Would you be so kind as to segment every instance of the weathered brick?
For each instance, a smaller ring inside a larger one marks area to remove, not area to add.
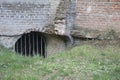
[[[78,0],[77,5],[77,15],[76,19],[77,29],[83,28],[87,28],[92,30],[105,31],[109,30],[111,27],[117,31],[120,31],[120,22],[119,24],[120,20],[120,0]]]

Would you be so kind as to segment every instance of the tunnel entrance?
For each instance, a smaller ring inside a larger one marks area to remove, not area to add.
[[[15,44],[15,49],[16,53],[26,56],[30,56],[39,55],[43,57],[46,57],[46,39],[45,38],[41,33],[37,32],[33,32],[25,34],[24,34],[20,37],[22,38],[19,38],[17,42]]]

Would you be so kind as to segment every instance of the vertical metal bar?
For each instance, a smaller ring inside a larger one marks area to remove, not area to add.
[[[44,40],[45,46],[45,57],[47,57],[47,45],[46,40]]]
[[[34,41],[35,43],[34,36],[34,32],[33,34],[33,55],[35,55],[35,51],[34,46],[35,48],[34,44],[35,46]]]
[[[22,43],[23,37],[21,37],[21,41],[20,42],[21,46],[20,44],[21,50],[21,56],[23,54]]]
[[[36,41],[37,39],[36,43],[37,41],[37,54],[39,54],[39,50],[38,39],[38,34],[36,34],[36,39],[37,37]]]
[[[43,50],[42,45],[43,47],[42,35],[41,38],[41,44],[40,42],[41,49],[41,53],[40,53],[42,57],[43,55],[44,54],[42,48]]]
[[[47,44],[45,39],[43,39],[44,47],[44,57],[48,56],[47,55],[47,48],[46,50],[47,46],[46,47]]]
[[[29,55],[28,53],[29,57],[31,53],[31,41],[30,43],[31,39],[30,41],[31,35],[29,33]]]
[[[25,57],[27,54],[27,50],[26,47],[27,49],[26,44],[26,34],[25,36]]]

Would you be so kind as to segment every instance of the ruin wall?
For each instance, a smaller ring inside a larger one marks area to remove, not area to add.
[[[100,38],[104,39],[108,38],[109,39],[111,35],[111,38],[118,37],[120,38],[120,34],[119,36],[120,30],[120,0],[77,0],[76,17],[76,26],[74,27],[75,29],[73,31],[73,35],[86,37],[91,38]],[[114,33],[118,33],[114,36],[112,36],[112,35],[116,34]]]

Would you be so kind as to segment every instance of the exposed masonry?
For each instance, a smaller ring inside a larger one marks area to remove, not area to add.
[[[116,0],[95,0],[97,1],[89,0],[71,0],[73,1],[67,0],[60,0],[58,6],[52,7],[55,2],[51,3],[47,0],[44,1],[42,0],[37,1],[39,0],[34,1],[30,0],[29,1],[17,0],[19,1],[12,0],[11,2],[7,0],[1,0],[0,7],[0,25],[1,23],[0,30],[0,35],[7,35],[11,36],[14,35],[18,35],[32,31],[37,31],[50,33],[61,35],[66,35],[67,32],[71,33],[74,36],[78,36],[78,34],[82,36],[83,37],[88,37],[83,34],[87,32],[85,31],[86,30],[91,31],[91,30],[95,30],[92,32],[94,35],[94,31],[105,32],[108,30],[112,29],[118,32],[120,31],[119,28],[120,22],[119,24],[120,18],[120,2]],[[92,34],[87,33],[91,36]],[[84,33],[83,30],[85,28]],[[54,18],[54,19],[52,18],[53,16]]]
[[[73,37],[81,38],[100,39],[119,39],[120,37],[119,32],[120,34],[120,0],[55,0],[57,1],[49,0],[0,0],[0,43],[6,47],[9,48],[13,48],[13,47],[18,39],[20,39],[22,35],[35,31],[34,32],[44,33],[45,36],[48,41],[47,52],[54,53],[58,50],[61,51],[65,49],[69,46],[69,41],[73,44],[75,40],[74,39]],[[49,46],[54,46],[55,49],[54,49]],[[53,45],[51,44],[56,43]]]
[[[12,3],[2,2],[4,3],[0,3],[0,25],[1,23],[0,29],[1,27],[0,32],[0,34],[3,35],[16,35],[23,34],[25,32],[35,28],[35,29],[39,28],[39,30],[40,30],[44,29],[42,28],[48,25],[49,23],[49,15],[50,5],[48,4],[39,4],[27,3],[23,3],[15,2],[17,3]]]
[[[76,23],[76,32],[73,34],[80,35],[91,38],[109,39],[111,38],[109,37],[108,37],[109,32],[113,31],[115,32],[117,37],[119,38],[120,36],[119,34],[120,30],[120,0],[77,0],[77,10],[76,14],[77,12]],[[111,39],[114,39],[112,36]]]

